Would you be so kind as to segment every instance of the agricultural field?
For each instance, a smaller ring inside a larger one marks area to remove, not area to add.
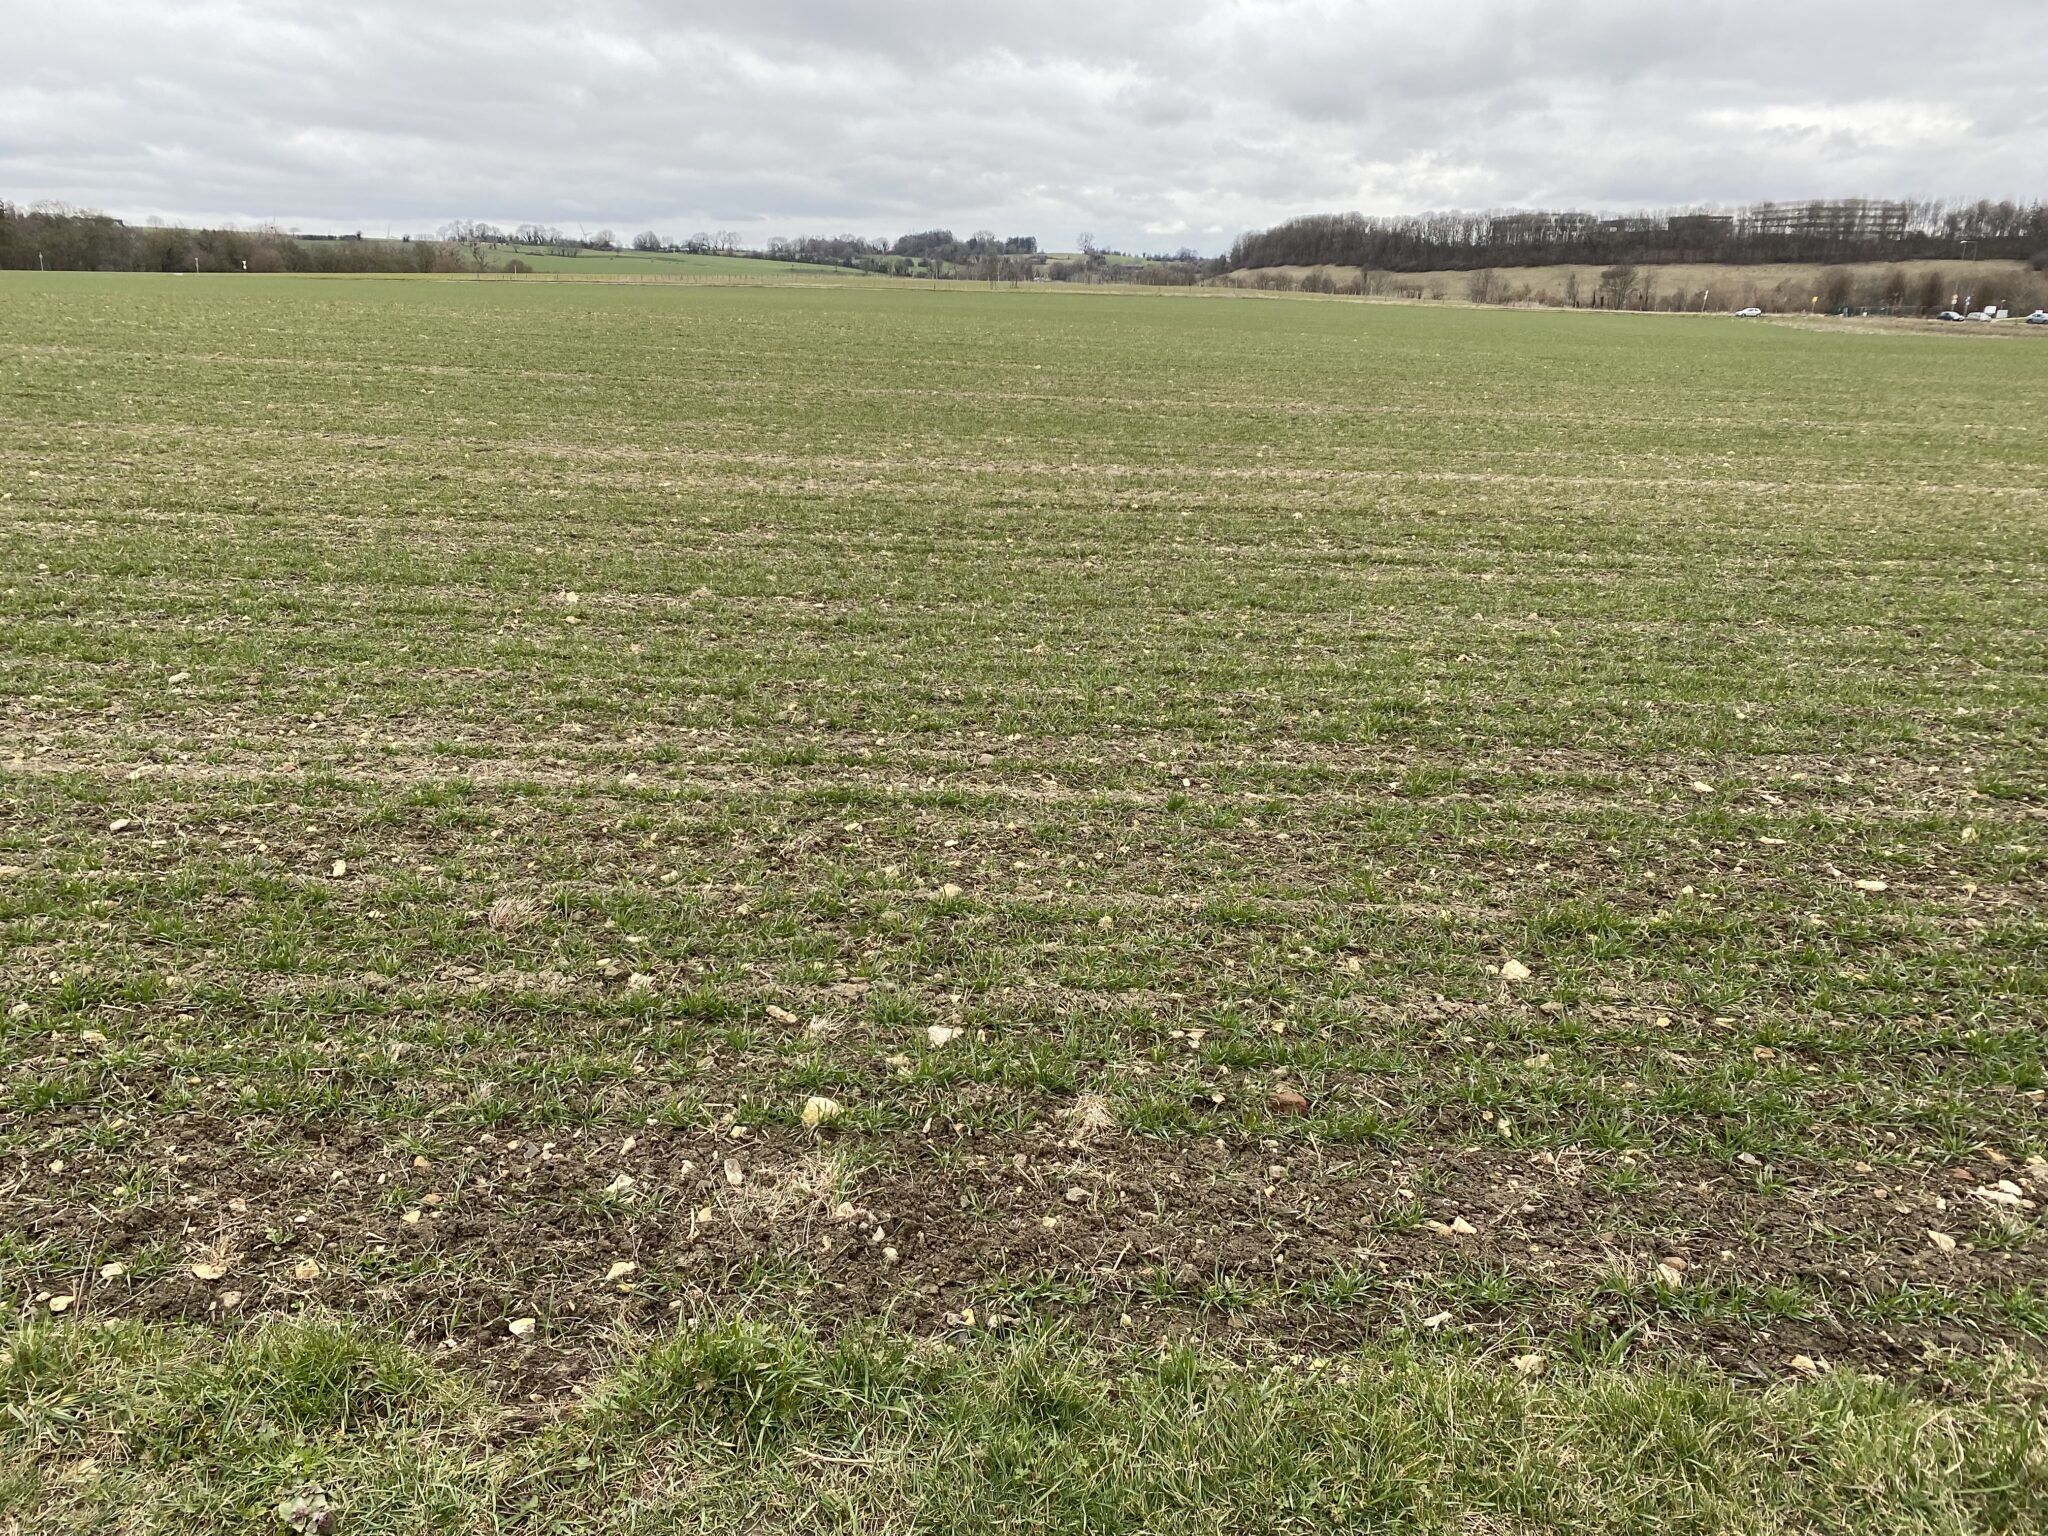
[[[7,274],[0,282],[0,1288],[0,1530],[431,1531],[2018,1532],[2048,1526],[2048,1074],[2048,347],[2037,337],[1193,294]]]
[[[537,273],[595,277],[623,276],[753,280],[782,282],[829,277],[858,280],[866,275],[848,269],[734,256],[680,252],[621,250],[582,250],[566,256],[547,247],[503,245],[484,248],[494,268],[516,258]]]

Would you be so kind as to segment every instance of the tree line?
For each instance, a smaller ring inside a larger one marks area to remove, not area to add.
[[[530,271],[520,253],[540,249],[559,256],[615,252],[711,254],[853,269],[877,274],[999,282],[1104,282],[1191,285],[1213,278],[1224,264],[1185,248],[1171,255],[1125,257],[1098,246],[1091,234],[1079,236],[1076,256],[1048,258],[1032,235],[1001,235],[984,228],[963,237],[946,228],[930,228],[886,240],[853,234],[770,239],[763,248],[745,248],[737,231],[700,231],[677,241],[648,228],[622,242],[612,229],[568,231],[535,221],[509,226],[460,218],[441,225],[434,238],[369,239],[356,235],[296,235],[270,226],[250,230],[187,228],[160,224],[130,225],[101,212],[42,202],[27,208],[0,199],[0,267],[75,271],[426,272]]]
[[[771,259],[839,266],[886,275],[931,277],[994,282],[1044,281],[1076,283],[1109,282],[1191,287],[1225,270],[1220,259],[1206,258],[1187,246],[1174,253],[1127,257],[1099,246],[1091,233],[1077,236],[1075,255],[1047,257],[1034,235],[1001,236],[985,228],[962,238],[949,229],[937,228],[904,234],[891,242],[852,235],[771,240],[761,254]]]
[[[963,239],[944,227],[903,234],[892,241],[849,234],[770,239],[762,253],[770,259],[829,265],[889,275],[915,275],[1015,281],[1029,277],[1038,260],[1037,237],[1025,235],[1000,236],[990,229],[977,230]]]
[[[1226,261],[1230,269],[1323,265],[1407,272],[1573,264],[1606,266],[1687,263],[1842,263],[1944,257],[2026,259],[2048,251],[2048,203],[1982,200],[1972,203],[1844,199],[1795,203],[1760,203],[1729,211],[1694,208],[1609,216],[1573,211],[1438,213],[1390,218],[1353,213],[1302,216],[1237,238]]]
[[[762,249],[746,249],[737,231],[700,231],[677,241],[646,229],[622,243],[610,228],[568,233],[557,226],[532,221],[507,228],[485,221],[455,219],[440,226],[435,239],[374,240],[358,235],[297,235],[271,227],[250,230],[187,228],[157,223],[133,226],[101,212],[42,202],[26,208],[0,199],[0,268],[76,271],[449,272],[528,269],[515,251],[536,248],[558,255],[616,251],[627,245],[636,252],[710,254],[831,265],[882,273],[1020,280],[1031,277],[1040,258],[1035,236],[1002,236],[983,230],[961,239],[945,228],[919,231],[889,241],[854,235],[771,240]]]
[[[635,252],[705,254],[836,266],[885,273],[957,276],[1015,272],[1019,263],[1036,262],[1039,244],[1034,236],[1001,236],[983,229],[963,238],[944,228],[914,232],[889,240],[851,234],[770,238],[763,246],[748,248],[737,231],[699,231],[678,239],[647,228],[623,243],[609,228],[571,236],[554,224],[522,223],[509,229],[488,222],[456,220],[440,227],[441,240],[467,250],[487,250],[503,246],[544,247],[561,256],[588,251],[609,252],[628,247]]]
[[[433,239],[371,239],[358,234],[296,234],[268,226],[250,230],[189,228],[157,222],[133,226],[99,211],[43,201],[25,208],[0,198],[0,269],[71,271],[224,271],[329,273],[531,271],[506,248],[543,248],[560,255],[619,250],[620,243],[609,228],[572,236],[553,225],[526,222],[509,229],[484,221],[457,219],[442,225]],[[648,231],[632,238],[633,250],[742,254],[738,232],[699,233],[674,244]]]
[[[132,226],[102,213],[44,202],[25,208],[0,199],[0,269],[70,271],[328,272],[339,273],[467,271],[462,251],[441,241],[366,239],[359,235],[300,237],[271,227],[248,230],[184,228],[156,223]]]

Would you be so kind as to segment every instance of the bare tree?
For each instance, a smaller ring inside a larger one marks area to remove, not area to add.
[[[651,230],[645,230],[633,237],[632,248],[637,251],[654,252],[663,249],[663,241],[657,233]]]

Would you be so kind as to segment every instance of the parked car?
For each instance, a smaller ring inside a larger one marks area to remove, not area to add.
[[[2031,325],[2048,325],[2048,310],[2037,309],[2025,317],[2024,323]]]
[[[1951,322],[1962,322],[1965,317],[1960,313],[1951,309],[1941,311],[1937,317],[1940,321]]]
[[[1759,306],[1749,306],[1736,311],[1738,317],[1758,317],[1764,313]]]

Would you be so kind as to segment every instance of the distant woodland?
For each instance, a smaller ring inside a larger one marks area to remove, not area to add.
[[[1845,200],[1759,204],[1728,212],[1703,210],[1645,212],[1616,216],[1579,212],[1446,213],[1382,218],[1355,213],[1304,216],[1238,237],[1226,262],[1229,269],[1295,266],[1334,266],[1410,272],[1549,265],[1840,263],[1939,258],[2048,258],[2048,203]]]
[[[0,199],[0,269],[87,271],[419,272],[470,270],[461,249],[441,241],[371,240],[356,236],[300,236],[273,229],[240,230],[192,229],[159,224],[131,226],[106,214],[43,203],[26,209]]]

